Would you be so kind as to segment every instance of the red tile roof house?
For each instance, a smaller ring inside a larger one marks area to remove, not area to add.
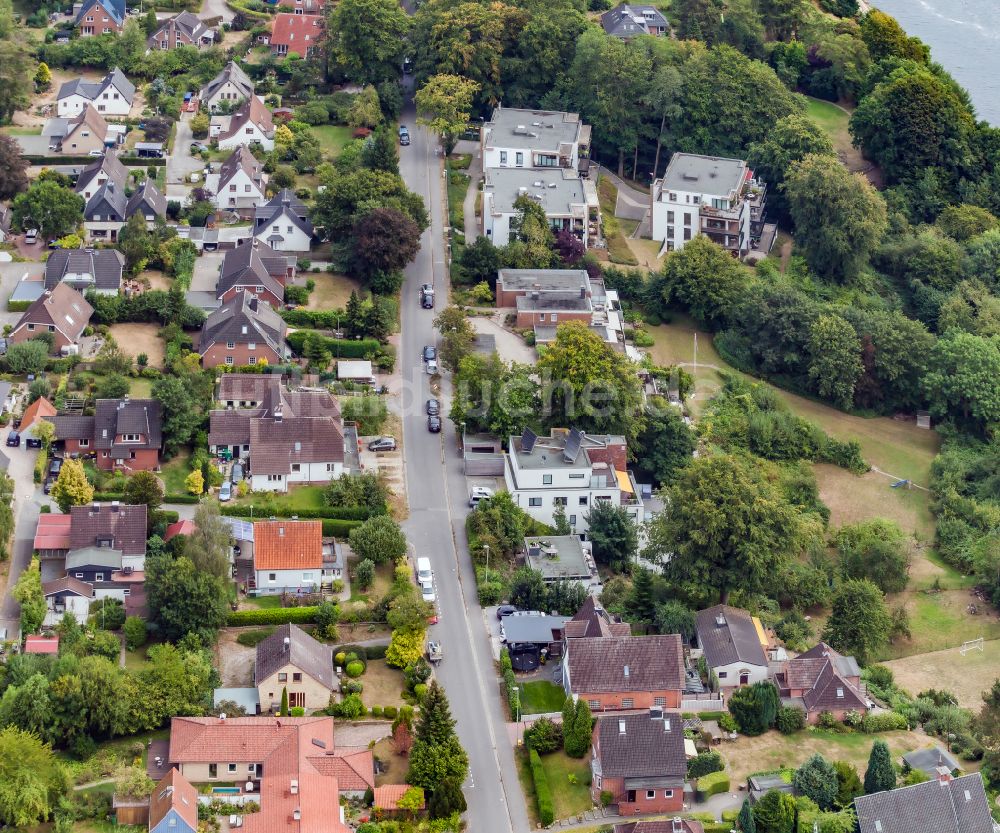
[[[38,522],[33,543],[33,550],[38,553],[41,559],[52,558],[64,558],[70,549],[70,533],[72,516],[68,514],[41,514],[38,518]]]
[[[56,428],[55,439],[63,444],[67,455],[84,455],[95,454],[97,467],[105,471],[122,470],[127,472],[143,470],[150,471],[158,468],[162,441],[162,416],[161,405],[157,400],[145,399],[132,400],[127,398],[97,400],[94,416],[64,415],[48,417]]]
[[[399,810],[398,802],[412,787],[407,784],[390,784],[381,786],[374,788],[373,808],[387,812],[394,812]],[[424,809],[424,802],[422,801],[419,809]]]
[[[12,343],[18,343],[32,339],[43,333],[51,334],[53,339],[52,352],[58,353],[65,347],[77,344],[89,322],[93,309],[80,293],[67,284],[60,282],[50,290],[46,290],[40,297],[29,306],[15,326],[9,338]]]
[[[335,546],[332,541],[324,541],[322,537],[322,522],[317,520],[275,520],[254,522],[254,564],[257,592],[263,594],[289,592],[316,592],[325,580],[329,582],[340,575],[334,575]]]
[[[644,713],[599,717],[593,733],[591,766],[592,774],[591,794],[595,804],[601,803],[601,792],[610,792],[621,816],[677,812],[683,810],[687,767],[682,720],[679,712],[664,712],[654,709]]]
[[[573,638],[566,640],[566,650],[563,659],[563,685],[568,695],[587,702],[592,711],[662,708],[679,708],[684,687],[685,673],[683,648],[680,635]]]
[[[237,781],[241,790],[250,782],[254,799],[259,802],[260,810],[243,816],[245,833],[349,833],[340,804],[341,795],[357,795],[374,784],[373,760],[370,751],[335,747],[333,719],[328,717],[244,717],[226,718],[204,717],[176,717],[172,720],[168,759],[194,785]]]
[[[822,712],[830,712],[838,720],[842,721],[848,712],[855,711],[864,716],[868,710],[868,702],[861,684],[859,667],[854,657],[842,655],[828,645],[821,642],[805,653],[784,662],[776,672],[774,677],[783,705],[800,707],[804,710],[809,723],[817,723]]]
[[[676,817],[669,820],[645,821],[622,823],[614,825],[611,833],[704,833],[703,824],[696,820]]]
[[[275,15],[270,38],[270,47],[273,55],[282,56],[294,53],[304,58],[310,56],[319,45],[324,29],[324,18],[319,14],[307,15],[281,12]]]
[[[57,654],[59,646],[59,636],[46,636],[34,634],[26,637],[23,651],[27,654]]]

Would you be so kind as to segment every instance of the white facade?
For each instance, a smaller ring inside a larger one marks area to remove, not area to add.
[[[651,219],[651,239],[662,242],[666,251],[679,250],[702,231],[702,210],[704,206],[729,208],[729,200],[724,197],[700,192],[664,189],[660,180],[654,183]],[[733,211],[735,224],[739,228],[732,236],[737,236],[745,249],[750,237],[751,208],[749,202],[744,201],[737,204]]]
[[[239,168],[227,182],[222,185],[219,181],[219,174],[213,174],[206,178],[206,188],[216,194],[215,199],[216,205],[220,210],[253,208],[266,202],[266,198],[261,184],[256,183],[246,172],[243,168]]]
[[[115,240],[118,234],[125,225],[125,220],[99,220],[95,218],[94,220],[87,220],[83,223],[87,239],[95,239],[101,241],[108,241]]]
[[[47,610],[43,624],[50,627],[57,625],[62,619],[65,613],[70,613],[82,625],[86,624],[92,599],[77,595],[66,595],[57,599],[55,596],[46,596]]]
[[[235,134],[227,138],[219,138],[218,143],[219,150],[232,150],[238,147],[259,143],[267,151],[274,150],[274,139],[270,137],[259,127],[250,120]]]
[[[582,123],[577,113],[509,108],[497,106],[490,121],[483,125],[481,144],[484,169],[497,168],[564,168],[577,169],[581,156],[581,144],[587,151],[590,138],[590,127]]]
[[[278,214],[274,220],[257,228],[254,232],[254,236],[267,243],[276,251],[298,253],[310,251],[311,241],[310,235],[297,224],[293,222],[287,214]]]
[[[518,214],[515,204],[519,198],[525,197],[533,200],[542,208],[552,230],[568,229],[577,235],[587,249],[591,246],[591,233],[596,234],[596,220],[591,224],[591,217],[597,217],[598,206],[597,195],[592,183],[581,179],[576,172],[558,168],[544,171],[524,169],[486,169],[482,211],[483,233],[497,246],[507,246],[511,238],[511,222]]]
[[[246,100],[245,91],[239,86],[228,80],[215,91],[210,97],[201,99],[201,105],[212,111],[224,103],[234,103]]]
[[[310,463],[293,464],[293,471],[287,474],[252,474],[250,478],[250,484],[252,491],[287,492],[289,484],[314,483],[324,483],[342,476],[346,471],[342,462],[314,462]],[[252,471],[253,460],[251,456],[250,466]]]
[[[561,453],[553,454],[553,466],[524,468],[519,463],[518,454],[508,452],[505,456],[505,485],[515,503],[532,517],[548,525],[553,525],[555,508],[562,504],[573,533],[584,533],[590,528],[585,517],[596,502],[606,501],[616,505],[624,505],[629,515],[640,525],[644,520],[644,506],[637,497],[638,490],[631,472],[616,473],[612,468],[591,465],[582,454],[573,464],[562,462]],[[622,504],[623,489],[618,481],[619,476],[624,478],[631,490],[632,499],[626,489],[626,503]]]
[[[113,83],[109,83],[94,99],[77,92],[64,98],[59,99],[57,103],[57,117],[68,118],[78,116],[85,108],[87,104],[92,104],[103,117],[112,116],[127,117],[131,111],[132,103]]]
[[[322,581],[322,567],[318,564],[315,568],[287,570],[255,570],[256,586],[257,592],[262,594],[279,593],[289,590],[301,589],[306,592],[318,591]]]
[[[742,662],[738,662],[711,668],[719,679],[720,688],[734,688],[768,680],[768,667]]]

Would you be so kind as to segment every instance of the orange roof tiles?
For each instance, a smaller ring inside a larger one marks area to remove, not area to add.
[[[183,535],[187,536],[192,534],[197,529],[192,519],[183,519],[171,524],[167,526],[164,538],[164,542],[168,542],[174,537],[178,535]]]
[[[57,409],[44,397],[40,397],[28,406],[23,415],[20,430],[23,434],[30,429],[34,422],[41,418],[57,415]]]
[[[154,787],[149,803],[149,826],[151,830],[161,822],[171,809],[175,810],[180,818],[185,821],[191,830],[198,830],[198,791],[176,768],[172,768]]]
[[[70,529],[72,517],[68,514],[41,514],[38,519],[33,545],[33,550],[68,550],[70,546]]]
[[[301,521],[287,520],[259,521],[254,523],[254,554],[255,570],[279,570],[320,569],[322,565],[322,522],[318,520]]]
[[[373,807],[379,808],[383,810],[394,810],[398,809],[398,800],[412,787],[407,784],[395,784],[391,785],[383,785],[374,789],[374,794]]]
[[[25,640],[24,653],[41,654],[57,654],[59,646],[59,636],[28,635]]]
[[[270,41],[270,45],[285,45],[289,51],[294,51],[304,56],[307,50],[318,46],[323,32],[324,17],[317,14],[311,15],[287,13],[282,12],[275,15]]]

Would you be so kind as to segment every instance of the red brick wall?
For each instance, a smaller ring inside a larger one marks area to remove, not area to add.
[[[154,449],[135,449],[135,459],[126,456],[121,468],[135,471],[140,470],[151,471],[159,465],[159,452]],[[111,456],[111,452],[99,451],[97,455],[97,467],[110,472],[116,468],[116,459]]]
[[[593,711],[614,710],[620,710],[624,708],[647,709],[655,706],[655,698],[661,697],[665,699],[665,705],[661,708],[674,709],[680,708],[681,694],[680,690],[661,690],[663,691],[599,693],[579,693],[579,699],[586,701]],[[622,701],[630,697],[633,702],[632,707],[623,707]],[[597,701],[600,705],[596,708],[592,705],[592,701]]]
[[[601,791],[611,792],[613,796],[612,803],[617,804],[619,814],[627,816],[633,815],[675,812],[683,810],[683,787],[676,787],[671,790],[672,794],[670,798],[665,797],[665,789],[661,787],[654,790],[652,799],[647,799],[647,789],[635,790],[635,801],[629,802],[623,778],[603,778],[599,787],[596,778],[592,786],[592,797],[596,804],[601,802]]]
[[[92,440],[89,445],[85,447],[81,447],[77,439],[67,439],[64,443],[64,449],[66,454],[75,454],[86,455],[94,451]]]
[[[275,307],[280,307],[283,303],[282,299],[277,297],[270,291],[266,289],[261,293],[256,293],[260,299],[265,301]],[[221,301],[226,302],[232,300],[241,289],[246,291],[247,287],[241,287],[237,286],[229,290],[223,295]]]
[[[516,307],[516,298],[527,293],[523,290],[506,290],[502,288],[502,284],[498,282],[496,290],[497,297],[496,302],[496,307]]]
[[[537,324],[552,324],[552,312],[518,311],[516,325],[518,329],[528,329]],[[555,324],[563,323],[572,320],[581,321],[589,324],[592,318],[592,313],[588,311],[557,311]]]
[[[14,343],[19,343],[30,340],[47,331],[47,325],[37,325],[35,331],[29,331],[26,326],[11,334],[10,341]],[[54,345],[51,352],[58,354],[62,347],[72,343],[58,330],[51,334],[54,338]]]
[[[205,369],[225,365],[226,356],[232,356],[234,366],[249,365],[250,356],[256,356],[258,364],[265,360],[269,364],[281,364],[281,357],[273,350],[262,342],[256,342],[257,346],[252,352],[246,345],[237,343],[233,349],[228,349],[225,343],[217,343],[208,349],[202,357],[202,364]]]

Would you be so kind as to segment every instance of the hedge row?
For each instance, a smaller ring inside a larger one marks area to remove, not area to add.
[[[346,314],[341,310],[315,310],[296,309],[292,310],[283,310],[279,313],[286,323],[294,327],[304,327],[313,329],[330,330],[339,329],[340,324],[347,322]]]
[[[529,761],[536,797],[539,819],[542,826],[547,827],[554,822],[554,805],[550,786],[539,755],[534,749],[529,749]]]
[[[200,497],[188,494],[165,494],[162,502],[169,504],[180,504],[193,505],[199,503]],[[95,492],[93,496],[93,501],[104,502],[110,502],[114,501],[123,502],[125,498],[124,493],[106,492]]]
[[[283,624],[287,623],[302,624],[314,623],[319,608],[315,606],[304,606],[302,607],[251,609],[229,612],[227,619],[227,625],[233,626]]]
[[[249,504],[231,504],[220,507],[221,515],[235,517],[266,517],[272,515],[276,517],[289,517],[291,513],[302,519],[326,519],[352,521],[363,521],[368,519],[372,513],[367,507],[343,507],[316,509],[300,509],[290,510],[286,508],[253,506]],[[386,514],[384,510],[376,514]]]
[[[901,714],[897,712],[882,712],[867,714],[862,718],[861,724],[861,728],[864,733],[869,734],[888,731],[901,730],[905,730],[909,728],[908,720]]]
[[[333,653],[334,656],[341,652],[348,653],[356,653],[359,657],[363,657],[368,660],[379,659],[384,659],[389,645],[382,645],[362,646],[349,644],[345,644],[334,648]]]
[[[729,776],[724,772],[720,771],[707,774],[697,780],[697,786],[698,800],[704,800],[716,794],[728,792],[730,785],[730,781]]]
[[[516,718],[520,716],[520,694],[512,668],[512,665],[508,651],[505,647],[501,652],[500,664],[503,676],[506,695],[512,718]]]
[[[26,159],[30,165],[40,165],[44,166],[82,164],[87,165],[95,161],[96,157],[86,156],[74,156],[66,155],[62,156],[44,155],[22,155],[22,158]],[[119,157],[119,161],[127,166],[146,167],[150,166],[159,167],[166,165],[166,158],[142,158],[135,156]]]
[[[326,537],[333,537],[346,538],[349,534],[351,530],[361,525],[364,522],[358,521],[346,520],[324,519],[322,522],[322,535]]]
[[[382,346],[376,339],[364,339],[356,340],[329,338],[317,333],[317,336],[325,347],[333,356],[344,359],[360,359],[369,358],[378,353]],[[286,340],[296,354],[301,354],[306,337],[312,331],[304,330],[297,330],[288,334]]]
[[[14,301],[8,300],[7,305],[7,309],[11,312],[23,312],[28,309],[32,302],[30,301]]]

